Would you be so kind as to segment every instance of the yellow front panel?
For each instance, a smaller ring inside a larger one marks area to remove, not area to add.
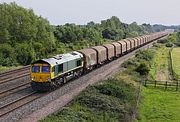
[[[51,72],[47,73],[42,72],[42,66],[50,66],[47,64],[35,64],[31,66],[31,80],[35,82],[47,82],[51,81],[51,74],[53,74],[52,71],[51,65],[50,67],[50,71]],[[40,66],[40,72],[33,73],[32,70],[32,66]]]

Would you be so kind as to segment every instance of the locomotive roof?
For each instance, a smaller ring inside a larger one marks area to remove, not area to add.
[[[39,60],[32,63],[33,64],[41,62],[45,62],[51,65],[53,65],[62,64],[62,63],[77,59],[81,58],[84,56],[82,54],[76,51],[75,51],[71,53],[57,55],[52,57],[53,58],[43,59]]]

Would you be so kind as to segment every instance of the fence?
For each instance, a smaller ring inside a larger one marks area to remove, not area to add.
[[[144,81],[144,86],[148,87],[146,86],[150,85],[154,85],[154,87],[160,86],[164,86],[165,90],[166,89],[169,87],[175,87],[177,92],[179,88],[180,83],[179,85],[179,81],[174,82],[170,81],[172,82],[168,81]]]

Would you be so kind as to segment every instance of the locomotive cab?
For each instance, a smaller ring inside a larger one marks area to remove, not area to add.
[[[36,63],[38,64],[32,64],[31,67],[31,80],[35,82],[49,82],[51,79],[51,75],[52,71],[51,70],[51,66],[49,64],[41,63],[43,64]]]
[[[53,77],[52,67],[49,63],[43,60],[39,60],[37,61],[32,63],[30,69],[30,76],[32,89],[36,91],[45,91],[49,90],[49,85],[51,81],[52,75]]]
[[[55,88],[59,86],[63,83],[67,83],[66,82],[74,77],[78,76],[82,73],[83,69],[83,56],[81,53],[77,52],[74,51],[74,52],[66,54],[57,55],[47,59],[43,59],[36,61],[31,64],[31,70],[30,68],[31,74],[31,85],[33,90],[38,91],[47,91]]]

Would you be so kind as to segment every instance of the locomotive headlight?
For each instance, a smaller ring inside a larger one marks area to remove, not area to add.
[[[50,81],[50,78],[48,77],[45,79],[48,81]]]
[[[33,76],[32,81],[35,80],[35,76],[34,78]]]

